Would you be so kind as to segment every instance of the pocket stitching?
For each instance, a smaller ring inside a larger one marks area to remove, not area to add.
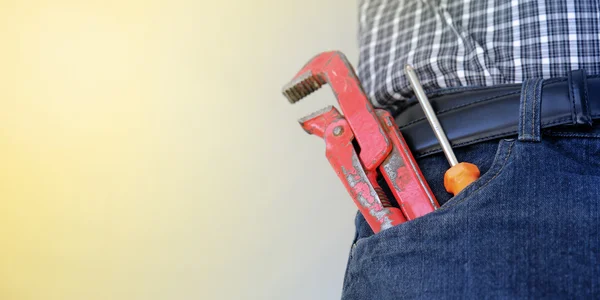
[[[508,149],[506,156],[503,161],[500,167],[493,177],[466,196],[456,201],[452,201],[452,199],[447,202],[446,201],[446,205],[440,207],[439,210],[445,210],[454,207],[459,204],[471,198],[476,194],[483,188],[485,187],[497,177],[498,177],[506,165],[509,158],[510,158],[512,151],[513,147],[515,143],[516,142],[512,141]]]
[[[557,132],[553,131],[551,132],[547,132],[546,134],[550,136],[561,137],[569,137],[588,138],[600,138],[600,134],[587,134],[583,133],[567,132]]]
[[[438,209],[422,217],[426,217],[447,211],[462,203],[478,193],[482,189],[499,176],[506,165],[512,153],[512,149],[516,143],[515,139],[511,140],[504,139],[500,141],[494,160],[488,171],[483,176],[490,174],[491,178],[481,185],[472,191],[462,199],[456,198],[451,199]],[[370,239],[378,237],[386,231],[383,231],[379,233],[357,238],[352,244],[351,249],[351,256],[354,258],[359,247],[361,247],[363,243]],[[406,222],[395,227],[404,226],[412,221]],[[502,143],[510,143],[506,145],[502,145]],[[360,212],[356,214],[360,216]],[[461,197],[461,194],[457,195]]]

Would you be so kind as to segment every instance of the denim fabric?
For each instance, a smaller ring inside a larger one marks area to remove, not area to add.
[[[517,137],[482,143],[454,150],[458,159],[474,163],[480,167],[483,176],[453,198],[443,188],[443,175],[449,166],[442,153],[417,160],[441,206],[439,210],[374,235],[360,213],[356,218],[356,237],[350,252],[343,288],[342,299],[414,299],[551,298],[600,298],[600,125],[590,128],[569,127],[538,130],[535,114],[526,113],[521,134]],[[536,103],[522,105],[522,113],[532,111]]]

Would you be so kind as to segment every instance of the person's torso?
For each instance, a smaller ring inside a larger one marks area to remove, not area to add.
[[[565,76],[570,70],[585,69],[588,74],[600,74],[600,1],[544,0],[462,0],[458,1],[442,0],[363,0],[360,5],[360,57],[358,72],[366,91],[375,105],[397,111],[411,104],[412,90],[403,73],[404,64],[413,65],[426,91],[459,86],[488,86],[510,83],[519,83],[528,78],[548,78]]]

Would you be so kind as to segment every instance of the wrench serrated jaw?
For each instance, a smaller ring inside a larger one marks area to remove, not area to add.
[[[317,90],[326,83],[324,76],[320,74],[314,74],[310,71],[301,75],[300,75],[295,78],[283,88],[283,94],[288,100],[292,104],[297,102],[308,95]]]

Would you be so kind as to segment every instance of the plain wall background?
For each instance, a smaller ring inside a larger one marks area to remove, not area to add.
[[[325,158],[323,140],[305,133],[295,120],[335,101],[328,87],[295,106],[288,103],[279,90],[315,53],[338,48],[357,64],[357,5],[355,1],[263,1],[140,1],[0,0],[0,270],[0,299],[89,299],[339,299],[347,256],[354,231],[353,220],[356,209]]]

